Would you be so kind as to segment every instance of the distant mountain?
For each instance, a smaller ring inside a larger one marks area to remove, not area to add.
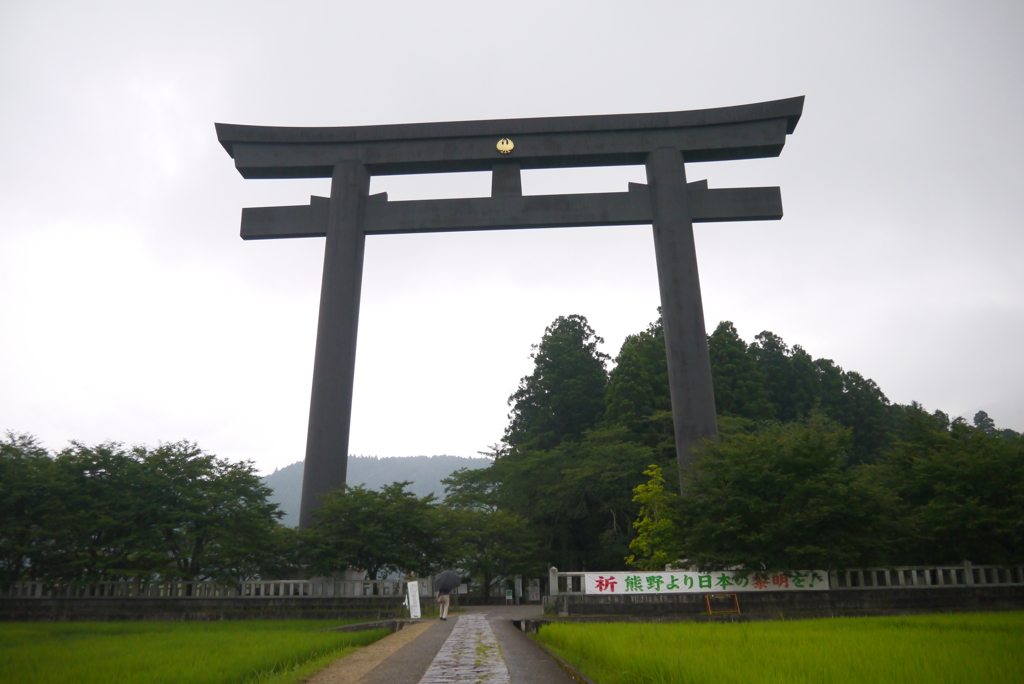
[[[396,481],[411,481],[408,490],[421,497],[431,494],[443,499],[444,488],[440,481],[461,468],[477,469],[489,466],[492,461],[486,458],[475,458],[441,455],[435,456],[396,457],[350,456],[348,462],[347,480],[350,485],[364,485],[373,490]],[[281,523],[293,527],[298,525],[304,464],[300,461],[280,469],[263,478],[263,482],[274,491],[269,500],[278,504],[285,513]]]

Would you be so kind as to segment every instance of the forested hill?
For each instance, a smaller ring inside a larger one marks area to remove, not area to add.
[[[766,330],[746,342],[729,321],[722,321],[707,339],[720,440],[701,446],[685,476],[688,489],[681,495],[663,327],[660,320],[625,339],[609,373],[609,357],[597,348],[603,341],[582,315],[556,317],[533,350],[534,367],[510,397],[510,419],[495,465],[457,477],[449,499],[462,505],[491,506],[522,519],[544,544],[543,561],[564,570],[619,569],[639,547],[650,569],[683,557],[713,567],[821,567],[910,565],[924,563],[1018,563],[1024,556],[1024,438],[1011,429],[1000,429],[983,410],[970,421],[917,405],[892,404],[872,379],[812,354]],[[647,523],[654,532],[641,540],[633,525],[653,489],[639,489],[643,484],[681,502],[675,510],[655,502]],[[671,519],[679,533],[660,532]]]
[[[444,455],[432,456],[394,457],[353,456],[349,458],[347,478],[349,484],[354,486],[362,484],[371,489],[379,490],[381,486],[397,481],[412,481],[408,490],[421,497],[432,493],[440,499],[444,497],[444,488],[440,481],[460,468],[477,469],[489,466],[492,461],[487,458],[474,458]],[[285,513],[282,523],[288,526],[297,527],[304,465],[301,461],[279,469],[262,479],[273,491],[270,501],[278,504]]]

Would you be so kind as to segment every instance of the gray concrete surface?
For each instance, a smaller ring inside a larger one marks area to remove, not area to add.
[[[359,680],[359,684],[506,684],[573,684],[573,679],[527,637],[512,625],[511,620],[540,615],[539,606],[477,606],[452,616],[445,622],[440,621],[389,657]],[[492,648],[495,641],[500,650],[500,655]]]
[[[435,620],[435,624],[425,632],[390,656],[359,680],[359,684],[419,684],[422,678],[445,642],[452,632],[457,620],[453,618],[446,621]]]
[[[488,620],[502,650],[512,684],[574,684],[574,680],[523,633],[515,628],[511,621],[515,619],[541,616],[541,612],[538,606],[482,606],[469,609],[486,614]]]

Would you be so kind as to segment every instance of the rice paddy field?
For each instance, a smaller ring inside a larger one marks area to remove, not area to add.
[[[865,618],[851,618],[735,623],[566,623],[543,626],[537,639],[599,684],[751,684],[878,684],[1000,683],[1024,682],[1024,612]]]
[[[345,633],[319,631],[346,623],[336,620],[280,621],[275,620],[244,620],[216,622],[60,622],[0,623],[0,681],[4,684],[52,684],[72,682],[79,684],[162,684],[166,683],[215,684],[294,684],[353,650],[377,641],[390,632],[384,629]]]

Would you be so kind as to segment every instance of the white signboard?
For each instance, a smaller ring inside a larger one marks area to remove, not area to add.
[[[698,572],[684,571],[589,573],[585,574],[585,594],[601,595],[687,593],[732,593],[739,592],[829,590],[827,571],[817,570],[772,574],[749,574],[745,576],[731,571]]]
[[[410,619],[421,619],[421,613],[419,583],[416,581],[411,581],[407,583],[407,594],[406,599],[410,612]]]

